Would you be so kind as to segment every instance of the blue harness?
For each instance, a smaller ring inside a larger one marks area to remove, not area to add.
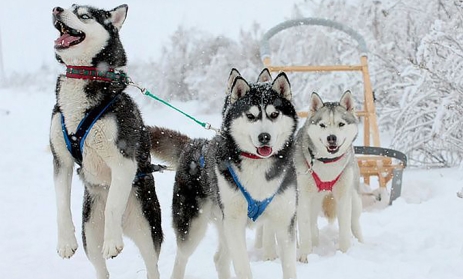
[[[235,183],[238,187],[242,193],[246,200],[248,204],[248,214],[247,214],[250,219],[255,222],[258,218],[265,210],[268,205],[273,199],[276,194],[276,193],[262,201],[258,201],[252,198],[248,191],[243,187],[238,178],[236,174],[233,170],[230,164],[227,164],[228,171],[229,171]]]
[[[88,134],[92,127],[101,116],[114,102],[121,95],[116,95],[113,99],[108,102],[103,103],[92,110],[88,113],[84,117],[79,124],[75,133],[69,134],[66,127],[64,119],[64,116],[61,112],[61,124],[65,142],[68,150],[71,154],[78,165],[82,167],[82,161],[83,145],[86,138]]]

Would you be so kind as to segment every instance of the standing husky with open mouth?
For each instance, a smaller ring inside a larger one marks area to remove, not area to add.
[[[353,97],[349,91],[345,91],[339,102],[323,102],[317,93],[312,93],[309,109],[309,114],[305,123],[298,133],[296,139],[295,164],[297,171],[297,178],[299,191],[298,224],[300,242],[299,261],[307,263],[307,255],[312,252],[312,245],[317,245],[319,234],[317,223],[318,216],[322,209],[329,219],[334,219],[337,215],[339,226],[339,249],[345,253],[350,246],[352,232],[359,241],[363,241],[359,220],[362,209],[361,197],[359,193],[360,173],[352,145],[358,133],[358,120],[355,114]]]
[[[265,68],[260,75],[257,83],[249,83],[241,77],[237,70],[232,70],[229,80],[230,88],[223,111],[223,120],[221,133],[210,140],[200,139],[191,139],[172,130],[156,127],[151,129],[153,151],[155,155],[177,166],[172,207],[173,225],[177,238],[177,252],[172,279],[184,278],[186,263],[205,234],[208,223],[212,222],[216,225],[219,237],[218,250],[214,258],[219,278],[230,278],[230,262],[232,260],[237,278],[244,279],[252,278],[250,263],[247,251],[245,234],[246,226],[256,224],[265,224],[276,234],[283,271],[283,279],[296,278],[296,253],[295,236],[297,196],[296,175],[293,162],[294,142],[293,136],[297,125],[297,116],[291,100],[292,96],[289,81],[284,73],[279,74],[272,83],[269,71]]]
[[[60,33],[59,37],[55,42],[55,51],[58,61],[66,65],[66,74],[58,77],[56,88],[56,104],[52,114],[50,136],[50,143],[53,156],[55,186],[58,217],[58,254],[64,258],[69,258],[75,253],[77,246],[70,206],[71,185],[74,163],[79,165],[77,172],[85,186],[83,206],[82,228],[83,245],[89,259],[95,267],[98,279],[105,279],[109,277],[105,259],[116,257],[123,248],[123,233],[132,239],[138,247],[145,262],[148,279],[159,278],[157,263],[163,238],[160,208],[154,187],[153,170],[150,160],[150,138],[137,106],[131,98],[123,92],[127,85],[128,80],[123,70],[126,65],[126,55],[119,38],[119,32],[125,20],[128,8],[126,4],[109,11],[83,6],[73,5],[69,10],[58,7],[53,9],[53,23]]]

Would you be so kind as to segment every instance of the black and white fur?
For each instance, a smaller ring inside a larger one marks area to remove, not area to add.
[[[193,139],[186,141],[186,137],[172,130],[161,128],[152,128],[152,135],[154,154],[177,165],[172,206],[173,225],[177,238],[177,253],[172,278],[177,279],[184,278],[185,270],[188,260],[205,234],[209,221],[216,225],[219,237],[218,249],[214,259],[219,278],[230,278],[230,261],[232,261],[237,278],[252,278],[250,263],[246,247],[245,231],[247,226],[255,224],[247,215],[247,201],[233,180],[227,168],[227,164],[231,165],[244,188],[257,200],[262,200],[276,194],[273,200],[255,223],[268,225],[276,234],[283,271],[283,278],[296,278],[296,253],[295,236],[297,196],[296,174],[293,163],[293,137],[297,124],[297,116],[291,101],[291,91],[289,81],[284,73],[279,74],[272,83],[268,69],[264,69],[256,83],[249,83],[233,69],[229,79],[230,88],[223,111],[223,122],[220,134],[210,140],[202,139]],[[243,156],[241,152],[250,153],[263,158],[253,159]],[[205,164],[201,166],[201,156],[203,156]]]
[[[317,223],[318,216],[323,209],[326,216],[332,219],[337,215],[339,227],[339,249],[345,253],[351,245],[352,232],[359,241],[363,241],[359,220],[362,209],[361,198],[359,192],[360,174],[358,165],[354,155],[353,144],[358,132],[358,120],[355,114],[354,101],[350,91],[346,91],[342,96],[339,102],[323,102],[319,95],[315,93],[312,94],[309,107],[309,114],[303,127],[298,131],[296,139],[295,164],[297,171],[297,178],[299,190],[298,220],[299,246],[299,261],[307,263],[307,255],[312,252],[312,246],[318,244],[319,233]],[[322,181],[333,181],[340,174],[339,180],[334,184],[332,191],[319,191],[311,174],[312,171],[317,173]],[[322,161],[336,158],[341,159],[328,163]]]
[[[56,88],[56,103],[51,118],[50,143],[53,156],[54,178],[57,205],[58,241],[57,252],[63,258],[70,258],[78,248],[70,206],[71,186],[74,161],[66,146],[61,126],[61,114],[64,115],[66,127],[69,133],[75,132],[78,125],[86,113],[108,98],[112,99],[117,94],[121,95],[98,120],[88,134],[83,149],[83,165],[77,172],[85,187],[83,205],[82,228],[83,245],[88,258],[95,267],[98,279],[109,278],[105,259],[116,257],[124,247],[123,234],[131,238],[138,247],[146,265],[148,279],[159,278],[157,263],[163,238],[160,207],[156,196],[150,161],[150,135],[144,124],[138,108],[132,99],[123,91],[127,85],[119,82],[110,82],[68,78],[62,75],[58,77]],[[103,70],[109,67],[122,71],[126,65],[126,55],[119,38],[119,31],[125,20],[128,8],[125,4],[108,11],[86,6],[73,5],[69,10],[58,7],[53,9],[53,23],[60,32],[60,37],[55,42],[55,51],[58,61],[66,65],[81,66],[94,66]],[[147,174],[135,180],[137,170]]]

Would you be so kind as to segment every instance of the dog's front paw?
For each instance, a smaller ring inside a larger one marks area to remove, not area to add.
[[[276,259],[277,259],[278,256],[275,250],[274,249],[270,251],[264,251],[263,256],[263,260],[266,261],[272,261]]]
[[[57,253],[58,253],[60,257],[68,259],[69,258],[73,256],[78,247],[77,241],[73,233],[70,236],[66,237],[59,237],[58,242],[57,249]]]
[[[298,261],[302,263],[308,263],[308,258],[306,254],[303,254],[298,257]]]
[[[123,249],[124,245],[122,239],[122,238],[118,239],[106,239],[104,242],[102,250],[102,254],[105,259],[108,259],[116,257]]]

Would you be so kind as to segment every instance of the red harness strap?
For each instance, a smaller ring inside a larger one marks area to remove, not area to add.
[[[311,173],[319,192],[324,191],[332,191],[333,187],[339,179],[343,172],[340,173],[334,180],[330,181],[322,181],[318,175],[315,171],[313,171],[312,167],[309,162],[305,161],[308,167],[308,169]],[[329,161],[321,161],[325,164],[328,163],[332,163],[337,161],[345,155],[343,153],[343,155],[337,158],[333,159]]]
[[[319,192],[324,191],[332,191],[334,185],[339,179],[342,174],[342,171],[334,180],[330,181],[321,181],[321,180],[317,174],[313,171],[312,172],[312,177],[313,177]]]

